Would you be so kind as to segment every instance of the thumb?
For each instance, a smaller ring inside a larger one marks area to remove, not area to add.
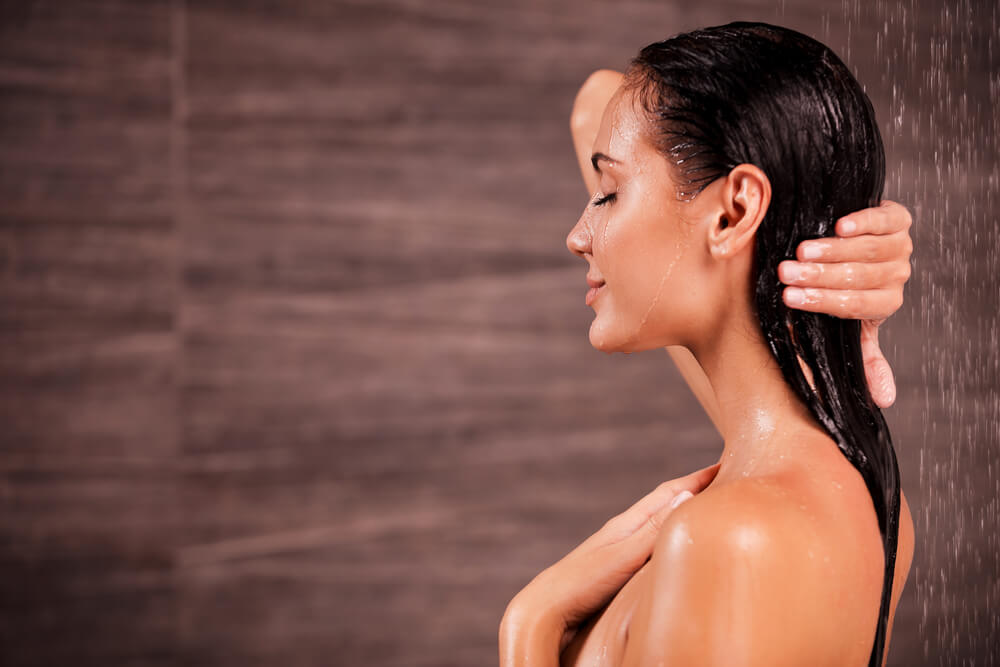
[[[896,396],[896,390],[893,373],[879,346],[878,337],[878,324],[871,321],[863,321],[861,335],[861,347],[867,383],[873,400],[879,408],[888,408],[894,403]]]

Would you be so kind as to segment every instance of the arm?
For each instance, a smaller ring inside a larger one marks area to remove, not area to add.
[[[624,75],[619,72],[605,69],[596,71],[590,75],[581,87],[575,99],[570,119],[571,134],[580,169],[588,194],[596,192],[598,185],[598,179],[591,162],[593,145],[598,133],[605,108],[612,97],[623,81]]]
[[[559,561],[539,574],[511,600],[502,618],[499,633],[499,654],[501,667],[528,665],[535,667],[558,666],[560,654],[571,640],[580,624],[607,603],[648,559],[659,531],[666,518],[678,505],[702,490],[713,480],[719,468],[717,464],[662,484],[626,511],[608,521],[602,528]]]

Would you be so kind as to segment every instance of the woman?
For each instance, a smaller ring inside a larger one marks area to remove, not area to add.
[[[800,33],[763,24],[732,24],[678,36],[644,48],[605,107],[585,177],[594,195],[566,243],[589,263],[587,302],[596,310],[589,337],[594,347],[611,353],[682,345],[698,363],[685,369],[726,440],[719,464],[662,485],[531,582],[509,604],[500,628],[501,663],[616,665],[882,665],[894,612],[912,559],[913,531],[887,429],[865,385],[865,369],[881,364],[872,330],[867,331],[870,364],[863,361],[859,322],[791,310],[790,306],[879,320],[897,308],[908,271],[908,220],[869,211],[837,218],[878,201],[885,177],[882,147],[870,103],[843,63],[827,48]],[[804,304],[777,282],[778,265],[784,281],[811,277],[821,289],[853,287],[869,294]],[[861,237],[802,242],[834,234],[834,222],[841,233],[877,232],[858,253]],[[816,247],[828,251],[821,266],[785,261],[793,253],[810,260]],[[881,404],[891,403],[891,392],[877,393]],[[867,382],[879,391],[878,376]]]

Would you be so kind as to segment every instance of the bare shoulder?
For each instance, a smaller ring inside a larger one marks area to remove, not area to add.
[[[872,554],[881,555],[881,542],[873,511],[864,485],[840,499],[825,496],[804,485],[779,477],[764,477],[732,482],[699,495],[676,510],[659,534],[654,554],[660,556],[664,565],[686,558],[705,558],[707,549],[729,562],[750,564],[759,576],[773,574],[785,582],[792,573],[801,577],[791,591],[782,585],[768,593],[797,596],[804,582],[812,585],[808,598],[814,600],[829,587],[839,590],[842,583],[831,579],[831,572],[848,567],[858,574],[856,560],[867,561]],[[881,563],[873,562],[870,570],[877,575],[881,570]]]
[[[742,655],[749,665],[853,664],[858,656],[868,657],[881,587],[881,545],[873,510],[869,521],[855,521],[833,502],[807,485],[783,477],[749,478],[710,488],[676,509],[661,529],[652,555],[648,593],[636,614],[625,664],[643,664],[661,659],[667,664],[728,664],[734,654]],[[868,610],[870,618],[858,614],[858,610]]]

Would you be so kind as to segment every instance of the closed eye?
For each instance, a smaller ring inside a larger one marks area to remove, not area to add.
[[[594,200],[592,203],[593,206],[601,206],[614,201],[616,197],[616,193],[613,192],[609,194]]]

